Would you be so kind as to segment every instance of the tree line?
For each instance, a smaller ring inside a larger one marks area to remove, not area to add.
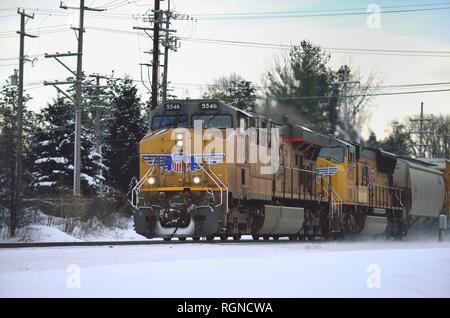
[[[91,80],[87,79],[83,89],[86,97],[82,104],[81,153],[81,170],[82,196],[87,197],[104,196],[125,202],[129,189],[130,180],[139,175],[139,142],[148,130],[147,114],[137,88],[131,79],[115,79],[111,78],[106,88],[101,88],[101,92],[97,91]],[[70,197],[73,189],[74,133],[75,115],[73,103],[62,96],[56,97],[38,112],[29,111],[27,106],[30,96],[26,94],[24,107],[23,188],[23,198],[39,197],[43,198]],[[14,181],[16,141],[16,112],[17,88],[6,82],[0,92],[0,212],[10,210],[13,195]],[[96,126],[96,113],[100,107],[102,113],[100,127]],[[100,131],[101,154],[96,146]],[[100,102],[97,93],[108,97]],[[74,87],[68,93],[74,95]]]

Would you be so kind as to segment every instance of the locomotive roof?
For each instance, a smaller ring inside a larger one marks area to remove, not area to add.
[[[283,135],[293,142],[302,142],[316,145],[322,147],[330,147],[337,144],[338,140],[334,137],[325,135],[315,132],[304,126],[298,124],[294,125],[287,123],[283,123],[277,122],[258,113],[252,113],[238,108],[222,101],[215,99],[176,99],[174,100],[170,100],[163,104],[159,105],[156,109],[152,111],[152,115],[160,115],[170,113],[176,114],[179,113],[190,115],[195,114],[226,114],[237,115],[239,113],[252,118],[261,118],[271,122],[279,126],[283,126]],[[219,105],[215,108],[207,108],[203,109],[200,105],[208,103]],[[176,105],[180,105],[172,109],[167,108],[168,105]],[[339,141],[340,143],[344,143],[343,141]]]
[[[288,134],[288,138],[292,141],[300,141],[311,144],[317,145],[323,147],[328,147],[331,145],[332,139],[331,137],[315,132],[304,126],[298,124],[293,126]]]
[[[430,167],[436,166],[436,164],[429,161],[424,158],[412,158],[405,156],[399,155],[398,157],[406,161],[407,161],[420,165]]]
[[[233,114],[240,113],[245,115],[249,117],[259,117],[264,118],[264,116],[257,114],[253,114],[249,112],[245,111],[234,106],[219,100],[215,99],[175,99],[168,101],[164,104],[158,106],[152,113],[156,115],[164,113],[172,112],[172,110],[167,110],[165,107],[169,105],[179,104],[184,112],[182,113],[191,114],[196,114],[204,112],[205,113],[228,113]],[[199,108],[201,104],[206,104],[208,103],[215,104],[219,106],[215,109],[201,109]],[[173,111],[175,114],[176,110]]]

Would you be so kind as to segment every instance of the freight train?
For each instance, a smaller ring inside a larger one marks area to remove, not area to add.
[[[242,235],[251,235],[253,239],[276,240],[283,236],[293,240],[319,237],[334,238],[352,234],[375,234],[380,233],[399,238],[405,236],[411,226],[436,221],[440,216],[449,214],[450,162],[444,160],[444,169],[436,169],[435,163],[403,157],[315,132],[301,125],[287,121],[280,123],[259,114],[244,111],[221,101],[212,99],[169,101],[153,110],[150,130],[140,143],[140,179],[132,190],[131,202],[134,208],[135,231],[148,238],[210,240],[214,238],[239,240]]]

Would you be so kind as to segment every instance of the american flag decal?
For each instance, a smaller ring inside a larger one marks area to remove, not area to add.
[[[368,167],[368,182],[369,186],[371,184],[375,184],[375,169],[371,167]]]

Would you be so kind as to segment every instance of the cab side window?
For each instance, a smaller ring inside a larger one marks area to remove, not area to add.
[[[348,160],[350,164],[354,164],[355,162],[355,150],[353,149],[349,149],[349,158]]]

